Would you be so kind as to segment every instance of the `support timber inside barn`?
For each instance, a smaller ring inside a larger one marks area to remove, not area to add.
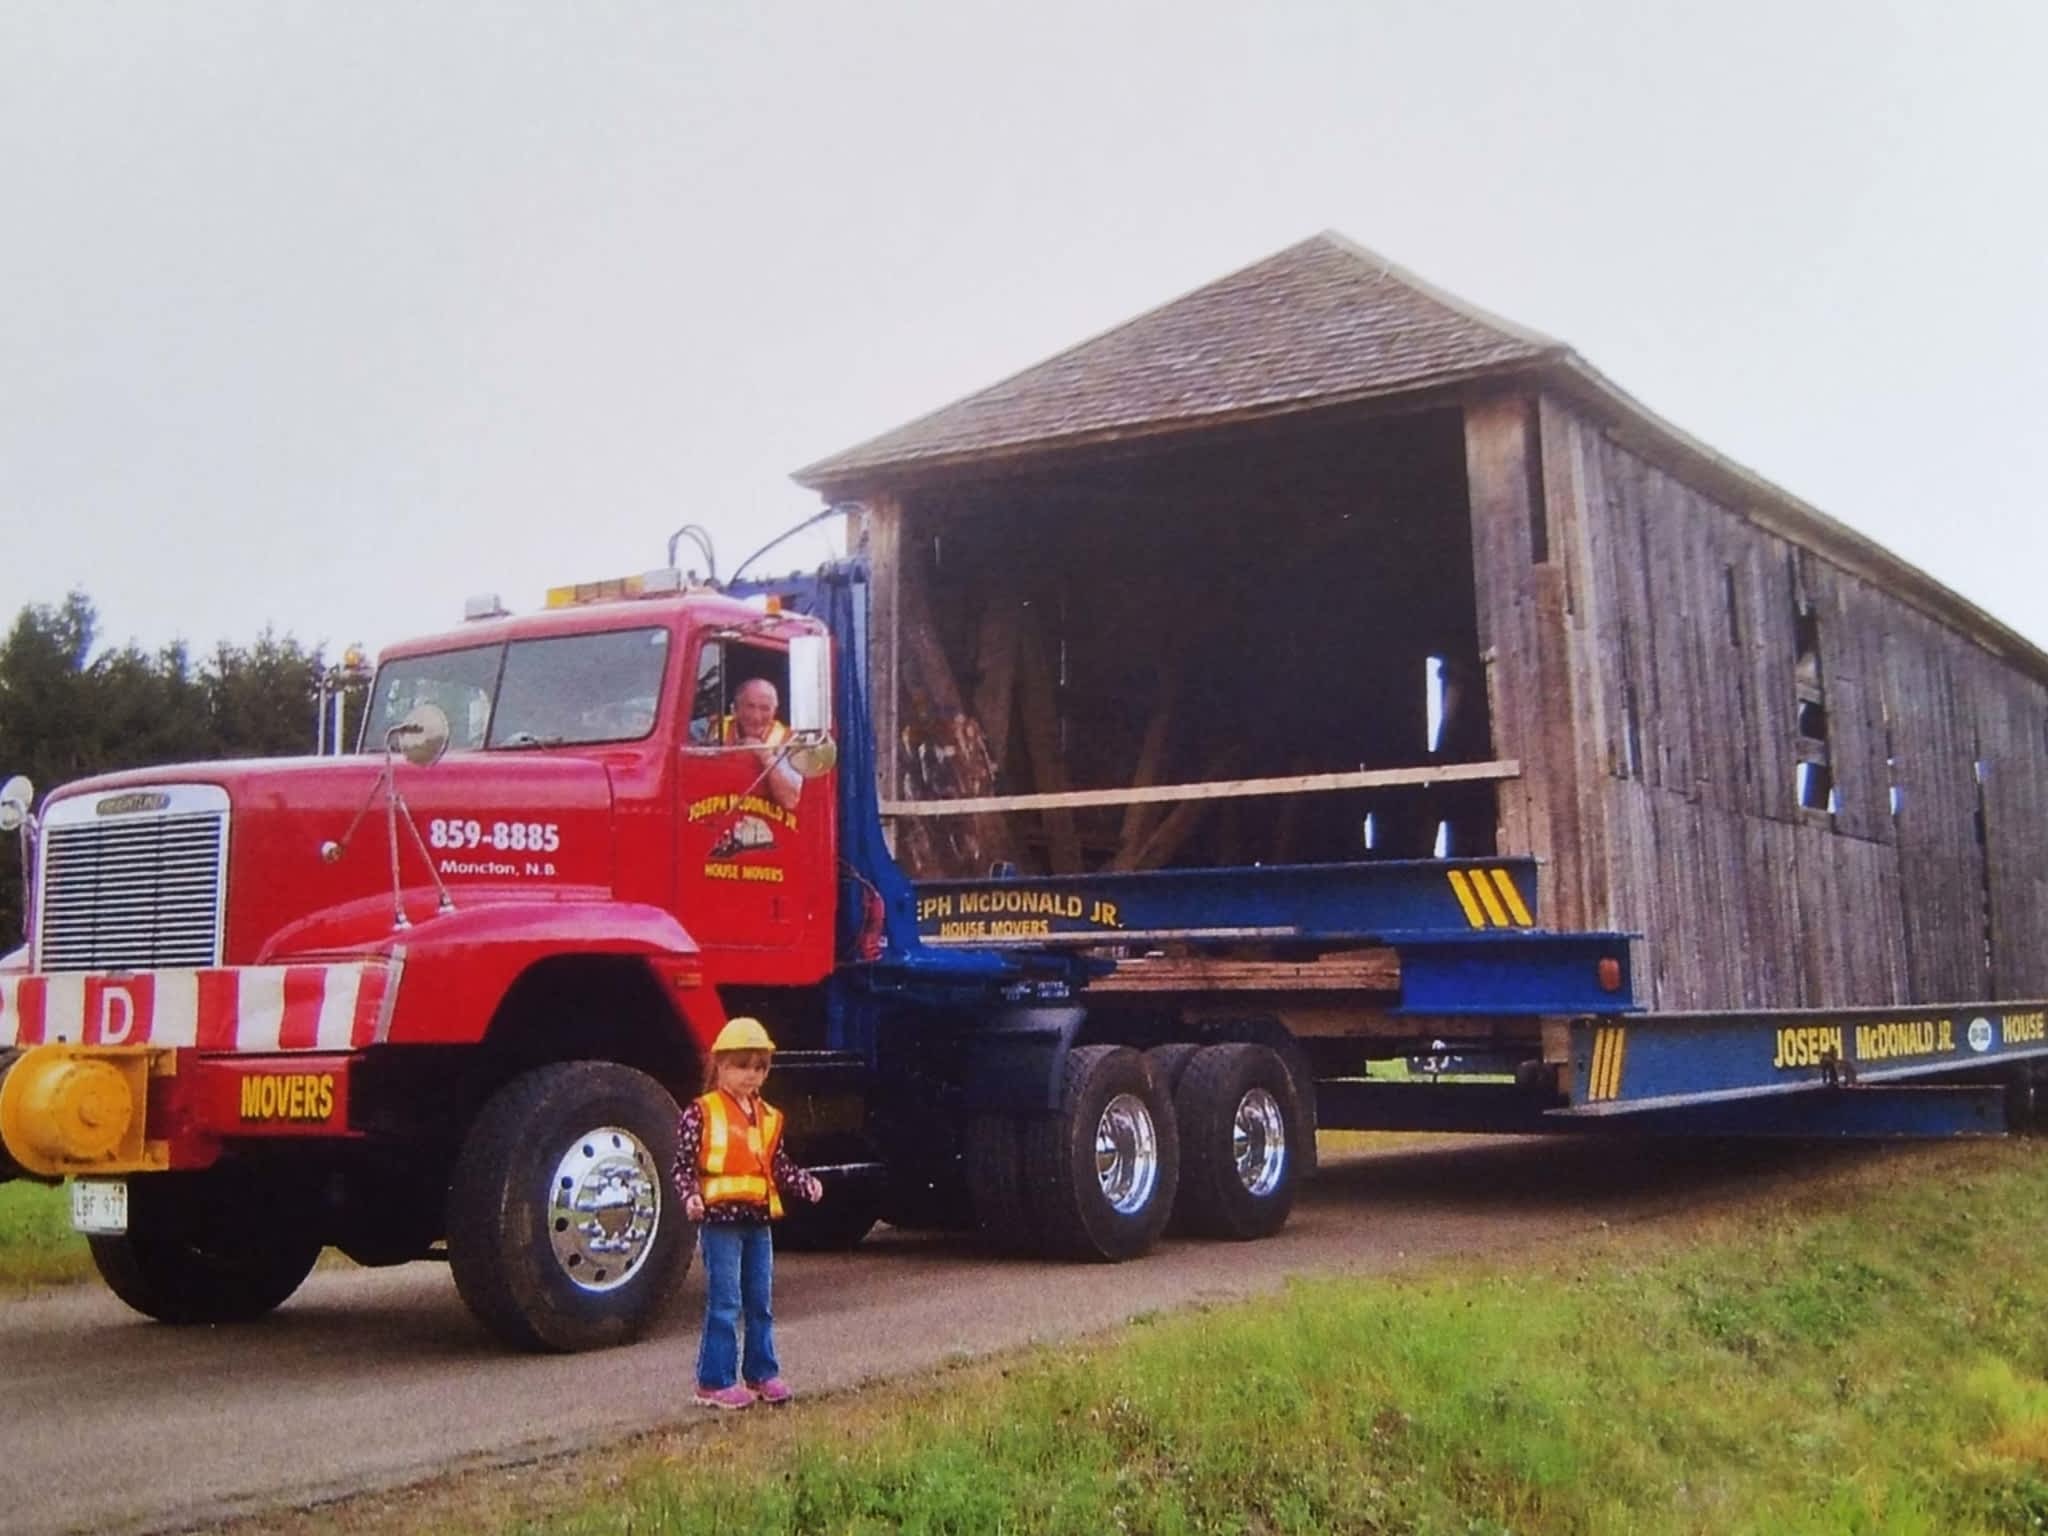
[[[1286,429],[902,500],[868,515],[895,519],[899,751],[889,795],[902,852],[917,874],[974,874],[1000,862],[1039,872],[1431,855],[1444,820],[1457,853],[1491,853],[1494,833],[1488,758],[1483,700],[1471,689],[1432,742],[1432,704],[1442,666],[1477,672],[1470,542],[1463,516],[1463,442],[1457,413],[1442,410],[1365,426]],[[993,795],[1013,795],[1003,815],[966,810]],[[1437,788],[1424,781],[1454,763],[1459,777]],[[976,729],[962,741],[950,721],[963,712]]]

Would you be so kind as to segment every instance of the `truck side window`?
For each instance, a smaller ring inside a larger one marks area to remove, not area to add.
[[[401,721],[415,705],[433,703],[448,715],[452,732],[451,745],[459,750],[474,750],[484,746],[505,647],[499,644],[389,661],[380,671],[374,688],[372,718],[362,740],[361,751],[382,752],[386,732]]]
[[[765,679],[776,692],[776,722],[786,725],[789,664],[786,652],[775,648],[717,640],[706,641],[699,653],[688,738],[696,745],[728,745],[725,723],[735,717],[735,700],[744,686],[755,679]]]
[[[689,740],[702,743],[716,741],[717,723],[726,712],[723,682],[724,645],[721,641],[707,640],[698,654],[695,686],[689,721]]]
[[[662,628],[616,630],[514,641],[508,648],[498,687],[497,705],[486,746],[513,749],[634,740],[647,736],[654,726],[668,651],[669,632]]]

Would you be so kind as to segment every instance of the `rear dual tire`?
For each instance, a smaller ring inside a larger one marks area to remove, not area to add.
[[[986,1241],[999,1251],[1023,1255],[1039,1250],[1038,1219],[1026,1195],[1026,1178],[1023,1161],[1024,1118],[984,1112],[971,1118],[966,1129],[963,1148],[964,1170],[976,1224]]]
[[[1173,1101],[1141,1054],[1124,1046],[1094,1045],[1069,1050],[1063,1066],[1059,1110],[1032,1116],[980,1115],[969,1124],[965,1151],[966,1171],[978,1225],[999,1249],[1102,1262],[1119,1262],[1149,1251],[1164,1229],[1178,1187],[1180,1156]]]
[[[1232,1043],[1203,1047],[1186,1060],[1173,1096],[1181,1137],[1180,1183],[1172,1227],[1189,1235],[1248,1241],[1274,1235],[1288,1220],[1302,1170],[1309,1165],[1308,1139],[1312,1136],[1293,1078],[1278,1053],[1262,1045]]]

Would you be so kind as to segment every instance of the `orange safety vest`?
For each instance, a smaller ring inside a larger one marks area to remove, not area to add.
[[[738,737],[736,718],[730,714],[718,718],[711,726],[715,745],[741,745]],[[789,727],[779,720],[772,721],[765,743],[743,743],[752,746],[780,746],[790,735]]]
[[[785,1117],[757,1096],[755,1121],[749,1122],[726,1093],[712,1089],[697,1100],[703,1111],[704,1127],[698,1162],[706,1207],[724,1204],[767,1204],[771,1220],[781,1218],[784,1210],[773,1177],[773,1167]]]

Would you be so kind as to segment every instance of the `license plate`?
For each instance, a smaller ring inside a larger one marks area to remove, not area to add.
[[[70,1184],[71,1219],[74,1230],[90,1234],[120,1234],[126,1232],[128,1225],[128,1186],[123,1180],[92,1180],[78,1179]]]

